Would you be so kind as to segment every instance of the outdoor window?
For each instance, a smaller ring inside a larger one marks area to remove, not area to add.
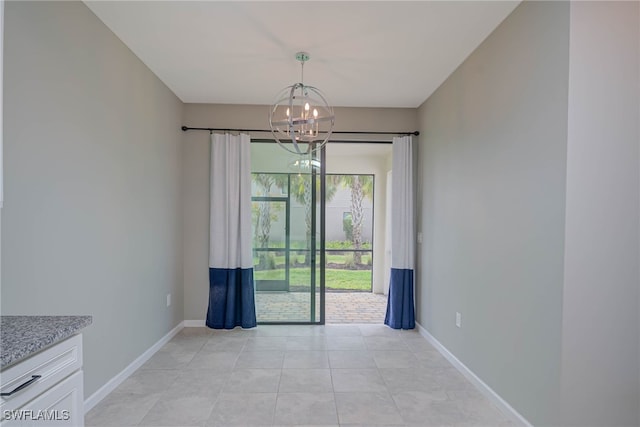
[[[252,208],[253,222],[254,274],[257,291],[309,292],[310,224],[307,206],[309,197],[309,176],[292,173],[253,173],[252,178]],[[325,287],[327,291],[372,292],[373,239],[373,199],[374,175],[326,175]]]

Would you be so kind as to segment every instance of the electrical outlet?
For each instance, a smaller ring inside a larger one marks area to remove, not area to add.
[[[460,312],[456,312],[456,326],[459,328],[461,328],[461,314]]]
[[[171,295],[170,293],[166,295],[166,305],[168,308],[171,304]]]
[[[422,232],[418,232],[417,235],[417,243],[421,244],[422,242]]]

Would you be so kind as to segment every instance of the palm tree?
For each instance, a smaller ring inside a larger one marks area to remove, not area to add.
[[[260,248],[265,249],[269,247],[269,242],[271,230],[271,222],[277,220],[277,212],[271,212],[271,203],[267,202],[259,202],[256,221],[255,236]],[[286,188],[287,184],[287,179],[286,175],[278,174],[271,174],[261,173],[252,175],[252,179],[260,188],[260,192],[264,195],[269,195],[274,184],[278,189]],[[258,268],[263,269],[269,268],[268,263],[267,251],[260,251]]]
[[[312,199],[311,183],[312,177],[310,174],[297,174],[291,176],[291,196],[300,204],[305,208],[305,216],[306,234],[307,238],[306,243],[307,249],[311,254],[311,240],[312,220],[311,210],[317,205]],[[336,175],[326,175],[325,198],[327,203],[331,201],[335,195],[340,184],[340,176]],[[320,194],[320,179],[316,180],[316,194]],[[310,256],[306,256],[304,266],[310,266]]]
[[[362,253],[358,251],[362,246],[362,234],[363,212],[362,202],[365,197],[372,199],[373,195],[373,177],[370,175],[341,175],[343,186],[351,188],[351,210],[352,232],[352,242],[356,250],[354,253],[354,264],[361,264],[362,260]]]
[[[311,209],[317,204],[312,201],[311,182],[311,174],[291,174],[290,196],[305,208],[306,242],[307,250],[311,251]],[[271,231],[271,223],[278,218],[276,213],[271,212],[271,204],[267,202],[262,202],[257,205],[257,209],[255,213],[255,237],[258,247],[265,249],[269,247],[269,242]],[[259,195],[269,195],[272,188],[286,189],[289,183],[287,174],[274,174],[260,173],[252,175],[252,179],[260,187]],[[326,180],[326,201],[330,203],[337,191],[341,177],[336,175],[327,175]],[[268,268],[268,260],[266,251],[260,251],[258,269]],[[310,266],[310,256],[305,256],[305,266]],[[317,194],[320,194],[320,179],[316,183]]]

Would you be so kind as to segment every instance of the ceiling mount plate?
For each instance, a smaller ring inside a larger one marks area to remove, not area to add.
[[[303,63],[309,60],[310,58],[310,54],[306,52],[297,52],[295,55],[296,60]]]

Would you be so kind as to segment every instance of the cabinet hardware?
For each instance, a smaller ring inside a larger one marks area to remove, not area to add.
[[[4,393],[0,393],[1,398],[2,397],[8,397],[21,390],[27,387],[36,381],[40,378],[41,378],[41,375],[32,375],[31,379],[20,385],[13,390],[9,392]]]

